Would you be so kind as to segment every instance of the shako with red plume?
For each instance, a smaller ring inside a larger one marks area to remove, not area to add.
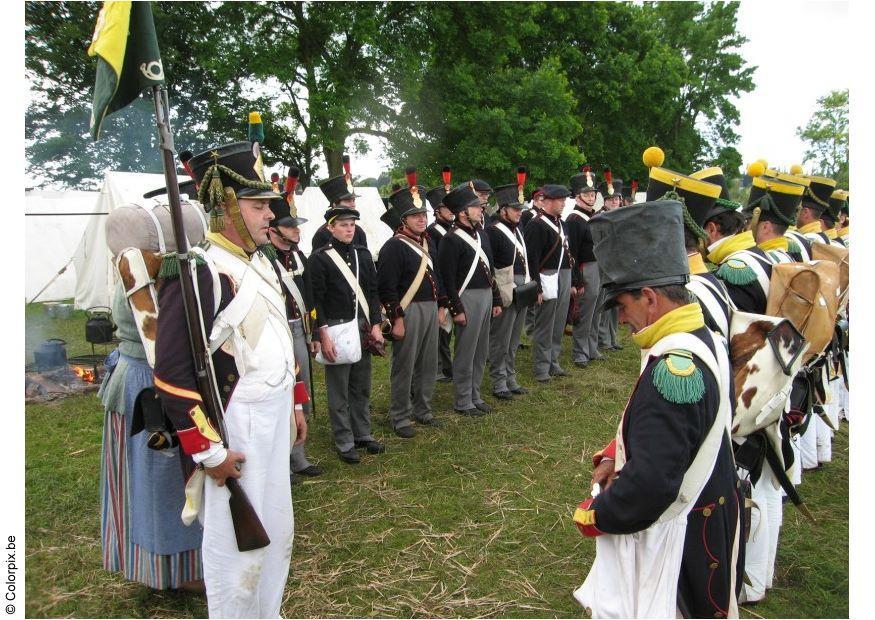
[[[342,163],[344,171],[344,178],[346,182],[349,193],[354,193],[354,189],[352,181],[350,158],[349,154],[342,154]]]
[[[518,199],[518,201],[521,204],[525,202],[524,191],[524,186],[526,181],[527,175],[527,170],[525,166],[519,166],[517,170]]]
[[[611,171],[609,167],[604,168],[604,175],[606,186],[606,191],[609,196],[613,196],[614,192],[615,192],[613,184],[613,180]]]
[[[300,174],[300,169],[295,166],[290,166],[286,177],[284,190],[286,195],[286,201],[290,206],[294,205],[294,198],[296,186],[297,186]],[[296,216],[296,212],[291,215]]]
[[[408,186],[414,206],[418,209],[421,209],[423,204],[422,198],[419,194],[419,187],[417,183],[417,172],[415,166],[407,166],[405,169],[405,173]]]
[[[590,188],[595,188],[594,179],[591,171],[591,167],[589,165],[585,165],[581,169],[582,173],[586,175],[586,186]]]

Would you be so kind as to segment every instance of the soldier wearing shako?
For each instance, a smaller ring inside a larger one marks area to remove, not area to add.
[[[349,207],[336,207],[325,212],[326,225],[332,239],[311,254],[308,263],[313,304],[316,312],[313,337],[320,342],[320,351],[316,359],[325,365],[326,388],[329,414],[336,450],[341,460],[352,465],[361,462],[357,448],[365,448],[370,455],[384,452],[384,446],[372,436],[370,415],[371,353],[362,346],[362,334],[369,334],[376,343],[382,343],[380,306],[377,291],[377,272],[371,255],[366,247],[356,243],[354,239],[359,212]],[[341,325],[347,325],[347,332],[342,331]]]
[[[747,173],[753,179],[751,193],[761,198],[768,183],[780,182],[781,186],[800,186],[803,196],[808,189],[811,182],[808,177],[800,176],[801,166],[793,165],[790,174],[766,168],[764,160],[760,160],[748,166]],[[780,243],[776,241],[769,242],[769,247],[780,247],[782,252],[787,254],[794,261],[811,261],[811,240],[796,231],[796,223],[800,207],[800,200],[795,200],[797,210],[793,213],[786,213],[788,219],[783,221],[779,215],[771,214],[766,218],[779,228],[783,225],[786,229],[782,235],[787,239],[786,248]],[[753,217],[757,204],[744,211],[745,217],[749,219]],[[771,254],[771,259],[784,258],[782,254]],[[770,201],[769,197],[760,199]],[[766,210],[761,207],[760,211]]]
[[[318,185],[329,203],[329,209],[342,208],[356,210],[356,198],[359,197],[355,192],[352,180],[350,160],[349,155],[343,155],[342,160],[345,174],[332,177]],[[313,236],[311,245],[312,251],[320,248],[330,242],[332,235],[326,223],[319,227]],[[367,239],[364,230],[356,224],[355,229],[354,243],[367,248]],[[326,216],[327,221],[330,216]]]
[[[514,301],[514,289],[531,281],[531,277],[523,235],[518,226],[523,208],[526,167],[519,167],[517,174],[517,183],[499,186],[495,190],[495,197],[498,210],[494,219],[486,228],[493,254],[495,278],[502,298],[503,309],[501,315],[491,321],[489,340],[489,362],[493,396],[502,400],[512,400],[515,395],[527,394],[528,390],[519,384],[515,367],[516,351],[519,344],[526,308],[519,308]]]
[[[622,348],[617,339],[618,317],[616,306],[602,311],[597,310],[595,314],[598,319],[598,346],[603,349],[621,350]],[[622,196],[623,180],[613,178],[610,168],[606,168],[604,172],[604,180],[599,186],[599,191],[603,199],[603,208],[598,212],[600,214],[622,207]],[[601,300],[596,303],[600,308],[603,304],[604,294]]]
[[[619,617],[675,618],[679,610],[684,617],[737,617],[736,587],[741,578],[732,567],[741,545],[739,504],[729,431],[733,398],[728,355],[724,344],[706,327],[700,305],[691,301],[686,285],[689,269],[683,238],[683,206],[673,199],[633,205],[602,214],[591,221],[595,255],[605,274],[606,304],[619,306],[620,320],[631,327],[633,340],[642,350],[641,372],[609,450],[594,457],[593,498],[583,501],[573,518],[583,535],[597,537],[595,561],[583,585],[573,593],[580,604],[590,609],[594,618]],[[690,528],[693,521],[699,525],[694,535]]]
[[[441,240],[453,227],[454,214],[442,201],[451,188],[452,173],[450,166],[444,166],[442,170],[442,178],[443,184],[431,189],[426,192],[426,197],[434,212],[435,219],[433,223],[426,228],[428,237],[435,243],[436,253],[439,249]],[[450,340],[452,336],[452,323],[448,321],[440,327],[438,337],[438,355],[439,359],[437,381],[448,382],[452,380],[452,357],[450,349]]]
[[[650,201],[662,199],[667,196],[682,202],[684,219],[684,240],[690,274],[687,288],[701,305],[707,328],[722,334],[723,338],[728,338],[731,315],[731,303],[724,284],[706,268],[702,251],[709,239],[702,227],[708,214],[723,194],[721,182],[725,183],[721,169],[716,167],[708,168],[688,176],[660,167],[652,167],[649,172],[646,200]]]
[[[632,179],[630,185],[624,185],[622,192],[622,206],[629,206],[635,203],[639,184],[637,179]]]
[[[472,181],[455,187],[442,200],[455,214],[455,226],[442,240],[438,250],[439,271],[448,299],[448,306],[456,331],[456,342],[453,361],[454,409],[459,415],[480,416],[493,409],[481,398],[480,387],[488,355],[490,318],[498,317],[502,312],[500,296],[492,274],[493,259],[487,235],[479,229],[483,214],[482,199],[475,193]]]
[[[281,280],[275,263],[259,248],[268,243],[268,227],[273,216],[268,202],[278,196],[264,179],[257,143],[239,142],[208,150],[191,158],[185,165],[199,186],[198,200],[211,210],[210,230],[204,243],[192,250],[198,265],[195,282],[225,418],[229,449],[222,445],[217,421],[206,417],[197,385],[178,276],[179,261],[165,259],[161,274],[165,279],[160,291],[156,349],[155,385],[185,453],[201,466],[208,477],[203,485],[202,517],[204,528],[202,557],[210,617],[278,617],[288,574],[293,534],[293,518],[288,467],[291,428],[302,442],[307,437],[302,405],[307,399],[306,385],[296,377],[297,366]],[[237,478],[257,513],[271,541],[267,547],[247,552],[238,551],[224,482],[228,477]],[[203,473],[189,479],[184,519],[195,517],[199,495],[198,477],[203,482]],[[293,410],[296,424],[289,424]]]
[[[270,207],[274,215],[268,230],[269,238],[276,253],[287,301],[287,314],[294,341],[295,355],[303,381],[310,385],[312,371],[310,353],[316,351],[311,337],[310,314],[313,308],[309,295],[309,275],[306,271],[306,256],[298,248],[301,234],[300,226],[307,222],[306,218],[299,217],[294,202],[295,190],[300,172],[297,167],[291,166],[287,175],[283,197],[271,200]],[[292,447],[290,462],[293,484],[301,480],[293,475],[316,476],[323,474],[322,469],[308,460],[305,453],[305,442]],[[303,406],[305,415],[309,421],[313,403],[307,402]]]
[[[831,195],[828,202],[829,206],[825,209],[821,215],[821,221],[823,229],[823,233],[829,240],[830,244],[846,247],[846,246],[837,229],[837,224],[841,218],[841,211],[847,199],[848,194],[846,190],[836,189]]]
[[[774,264],[794,262],[801,258],[799,246],[794,243],[791,254],[790,239],[785,236],[789,227],[794,225],[799,205],[805,189],[804,185],[785,181],[775,177],[754,176],[747,205],[743,211],[745,215],[750,217],[750,227],[758,248],[765,252]],[[785,178],[790,175],[780,175]]]
[[[801,208],[797,218],[797,233],[814,242],[830,243],[830,237],[823,232],[822,214],[829,208],[829,201],[836,188],[836,181],[826,177],[808,176],[809,183],[804,191]]]
[[[407,169],[408,187],[396,191],[389,198],[390,210],[394,217],[389,225],[396,234],[381,247],[378,268],[378,295],[391,324],[392,356],[390,381],[391,393],[389,416],[396,435],[408,439],[415,435],[412,421],[429,426],[440,426],[430,407],[435,384],[433,379],[437,373],[439,324],[449,322],[446,309],[447,301],[437,264],[436,245],[425,232],[427,224],[427,209],[424,196],[425,188],[417,184],[415,167]]]
[[[594,323],[594,318],[599,316],[596,310],[601,285],[598,265],[592,250],[592,238],[589,228],[589,219],[595,214],[594,207],[597,198],[596,179],[589,166],[583,166],[580,173],[570,179],[571,193],[575,200],[574,210],[566,217],[566,224],[568,228],[569,248],[575,262],[575,270],[579,284],[578,295],[581,309],[579,321],[572,328],[572,360],[576,367],[586,367],[590,361],[604,359],[597,347],[598,323]]]
[[[836,190],[844,192],[843,199],[839,208],[839,220],[837,226],[838,237],[843,241],[846,247],[849,247],[850,236],[849,227],[849,192],[846,190]]]
[[[571,294],[577,294],[572,285],[572,273],[573,261],[568,244],[568,231],[566,223],[562,218],[566,198],[570,196],[570,192],[566,186],[548,184],[543,186],[543,210],[525,226],[524,237],[532,276],[539,284],[539,303],[536,307],[534,331],[530,333],[532,340],[533,373],[536,380],[542,383],[549,382],[553,376],[570,376],[558,363]]]

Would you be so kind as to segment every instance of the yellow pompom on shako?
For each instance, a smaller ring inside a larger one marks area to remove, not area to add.
[[[747,169],[747,174],[752,177],[757,177],[761,176],[765,173],[766,167],[764,160],[757,160],[749,165]]]
[[[657,146],[651,146],[644,151],[642,158],[644,165],[650,168],[662,166],[665,160],[665,155],[663,150]]]
[[[803,167],[799,164],[795,164],[790,167],[789,173],[796,176],[804,174],[803,173]]]

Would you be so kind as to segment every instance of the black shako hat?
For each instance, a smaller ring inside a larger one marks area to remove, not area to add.
[[[828,214],[833,218],[831,219],[838,221],[841,212],[847,213],[846,203],[849,195],[847,191],[842,189],[836,189],[831,195],[829,202],[829,207],[827,210]]]
[[[591,166],[583,166],[580,173],[573,176],[570,180],[571,194],[575,196],[586,191],[597,191],[596,186],[596,176],[591,170]]]
[[[648,186],[646,192],[646,201],[658,201],[668,192],[676,192],[683,200],[683,205],[689,213],[694,222],[700,227],[704,226],[708,218],[712,216],[712,210],[721,191],[720,186],[700,180],[664,168],[654,167],[650,169]]]
[[[508,207],[519,209],[523,209],[524,205],[520,201],[521,194],[519,185],[515,183],[496,187],[494,191],[494,197],[499,208]]]
[[[486,180],[478,179],[473,179],[472,181],[473,187],[476,192],[484,192],[493,193],[493,189]]]
[[[747,205],[743,210],[746,216],[752,215],[755,208],[759,207],[761,211],[759,221],[769,221],[787,226],[795,224],[798,210],[805,188],[803,185],[788,183],[761,176],[753,177],[752,184]]]
[[[655,287],[676,284],[686,284],[689,280],[689,267],[684,237],[683,218],[683,206],[677,200],[660,200],[641,203],[605,212],[591,219],[589,223],[594,245],[593,251],[603,273],[603,287],[605,291],[605,300],[601,309],[608,309],[616,304],[616,297],[621,293],[638,290],[644,287]]]
[[[810,182],[804,193],[802,201],[802,205],[810,208],[820,213],[829,208],[829,201],[836,188],[837,182],[833,179],[825,177],[813,176],[807,176]]]
[[[425,192],[425,188],[420,185],[414,185],[415,193],[411,187],[399,189],[388,197],[388,204],[387,213],[392,212],[394,216],[386,216],[391,222],[381,219],[391,227],[393,222],[397,222],[396,228],[402,223],[402,219],[406,216],[418,213],[428,213],[424,198]]]
[[[623,198],[623,180],[621,179],[613,178],[610,185],[605,181],[599,184],[598,192],[605,198],[610,198],[615,196]]]
[[[346,219],[360,219],[360,216],[357,210],[347,207],[336,207],[325,210],[324,216],[326,223],[330,224],[335,221]]]
[[[189,180],[183,181],[178,183],[179,195],[186,194],[192,199],[197,199],[197,188],[194,180]],[[166,185],[152,190],[151,190],[143,194],[143,198],[151,198],[166,194],[167,192]]]
[[[436,210],[443,204],[444,198],[447,194],[446,188],[442,185],[428,190],[425,194],[427,200],[434,210]]]
[[[274,215],[274,219],[269,223],[271,227],[281,226],[296,227],[308,221],[306,218],[292,216],[290,212],[290,206],[287,200],[288,194],[284,192],[282,198],[271,200],[269,206]]]
[[[541,187],[542,193],[542,197],[549,199],[566,198],[572,196],[570,191],[565,185],[551,184],[546,184]]]
[[[444,196],[443,200],[443,204],[451,210],[455,214],[459,213],[467,207],[472,206],[478,206],[482,203],[474,190],[471,182],[459,185]]]
[[[340,175],[328,179],[319,184],[320,189],[328,200],[330,204],[335,204],[341,200],[358,197],[358,195],[354,193],[354,189],[351,184],[348,184],[344,175]]]
[[[278,193],[274,191],[269,181],[265,181],[256,165],[257,159],[253,152],[252,142],[242,141],[227,144],[205,151],[194,156],[187,160],[186,165],[198,186],[202,185],[206,174],[214,165],[218,165],[219,179],[223,187],[233,189],[238,198],[270,199],[280,197]],[[228,170],[232,171],[235,176],[243,178],[247,183],[243,183],[229,175]]]

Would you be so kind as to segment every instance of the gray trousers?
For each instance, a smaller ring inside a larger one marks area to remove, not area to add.
[[[289,321],[292,332],[295,358],[300,367],[300,377],[307,385],[308,392],[310,388],[311,363],[302,320]],[[296,446],[291,447],[291,472],[298,472],[312,465],[305,455],[305,448],[306,442]],[[308,422],[312,409],[311,402],[303,404],[303,409]],[[294,428],[295,422],[293,415],[290,422]],[[293,438],[297,433],[292,433]]]
[[[461,296],[467,322],[465,326],[455,325],[455,335],[456,341],[453,362],[454,408],[458,410],[472,409],[477,404],[484,402],[481,396],[480,389],[488,354],[489,344],[489,330],[492,307],[492,289],[474,289],[464,291]]]
[[[392,355],[390,380],[391,392],[389,416],[394,429],[412,425],[411,416],[419,421],[428,421],[434,417],[431,411],[431,401],[435,385],[434,379],[437,367],[438,331],[437,302],[413,302],[406,308],[404,320],[405,335],[402,340],[392,342]]]
[[[448,332],[438,328],[438,378],[452,376],[452,356],[450,348],[450,342],[452,335],[452,329]],[[452,318],[448,316],[448,321]]]
[[[533,372],[535,379],[542,379],[549,378],[552,373],[562,370],[559,364],[559,358],[570,299],[571,275],[571,269],[560,269],[558,283],[558,298],[551,300],[545,301],[536,309],[532,348]],[[555,269],[542,272],[548,274],[555,273]]]
[[[573,327],[572,343],[572,359],[576,362],[587,362],[595,356],[597,342],[595,337],[591,336],[594,315],[596,315],[597,302],[599,298],[600,288],[600,275],[597,262],[589,261],[581,264],[580,269],[584,288],[584,292],[579,301],[581,308],[579,323]]]
[[[354,364],[325,365],[325,377],[329,416],[336,448],[343,453],[354,446],[354,441],[372,441],[369,403],[371,384],[371,354],[363,351],[361,360]],[[328,324],[338,324],[342,322],[330,320]],[[360,325],[364,323],[364,319],[360,319]]]
[[[525,331],[527,336],[531,338],[534,332],[535,326],[535,319],[537,306],[538,305],[534,304],[526,309],[525,316]]]
[[[517,389],[519,385],[516,379],[515,358],[527,309],[520,312],[513,303],[502,309],[502,314],[490,321],[489,354],[490,375],[493,393],[502,392]],[[525,281],[525,275],[514,275],[515,285],[522,285]]]
[[[600,347],[607,348],[617,345],[618,308],[614,307],[602,312],[600,318],[598,339]]]

